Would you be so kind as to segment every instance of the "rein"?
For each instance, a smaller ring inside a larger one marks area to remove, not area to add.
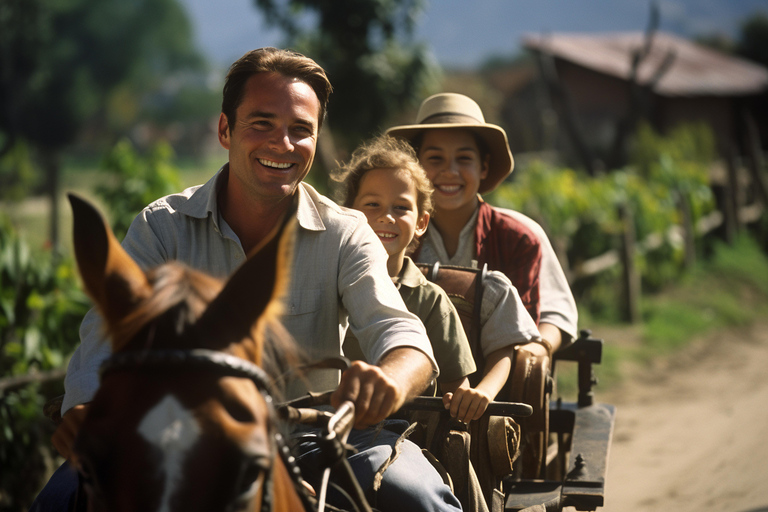
[[[102,380],[114,371],[140,369],[167,370],[169,366],[183,367],[187,369],[206,371],[222,376],[245,378],[253,382],[262,395],[270,411],[270,417],[274,417],[274,389],[272,380],[262,368],[244,359],[222,352],[204,349],[165,349],[161,350],[116,352],[102,363],[99,374]],[[275,450],[288,470],[292,481],[307,511],[314,510],[304,485],[300,470],[283,436],[277,431],[274,435]],[[264,481],[265,489],[262,496],[261,511],[268,512],[272,511],[274,486],[273,469],[269,470]]]

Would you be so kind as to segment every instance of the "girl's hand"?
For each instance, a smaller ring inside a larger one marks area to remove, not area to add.
[[[491,401],[491,397],[485,391],[475,388],[468,388],[460,387],[453,393],[446,393],[443,397],[443,401],[445,408],[450,410],[451,416],[465,423],[474,420],[479,419],[485,411]]]

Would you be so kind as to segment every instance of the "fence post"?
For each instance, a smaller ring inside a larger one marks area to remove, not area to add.
[[[691,210],[691,206],[688,197],[684,192],[677,191],[678,207],[681,217],[683,243],[684,251],[684,268],[689,269],[693,267],[696,261],[695,228],[692,217]]]
[[[763,156],[760,144],[759,132],[753,117],[748,111],[744,114],[748,140],[748,149],[750,164],[749,168],[751,172],[753,182],[757,190],[760,200],[764,206],[768,206],[768,182],[764,173],[764,165]]]
[[[739,170],[740,164],[737,149],[732,142],[729,146],[727,160],[727,194],[731,200],[727,204],[731,212],[734,235],[739,233],[742,229],[742,224],[740,219],[739,212],[743,203],[741,186],[739,180]]]
[[[635,262],[636,248],[636,235],[633,216],[630,209],[625,203],[619,206],[618,211],[622,226],[622,239],[621,258],[623,274],[624,308],[624,320],[630,323],[636,323],[640,320],[639,303],[641,291],[641,286],[640,277],[637,271]]]

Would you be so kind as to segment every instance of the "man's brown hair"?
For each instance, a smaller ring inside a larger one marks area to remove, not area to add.
[[[322,126],[327,110],[327,106],[332,87],[323,68],[313,60],[295,51],[268,47],[253,50],[247,53],[231,65],[227,74],[223,91],[222,112],[226,115],[230,131],[233,127],[236,119],[236,111],[243,99],[245,86],[249,78],[257,73],[272,72],[303,81],[313,89],[320,103],[320,109],[318,123],[318,129]]]

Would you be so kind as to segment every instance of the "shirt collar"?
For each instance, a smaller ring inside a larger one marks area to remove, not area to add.
[[[310,185],[302,181],[297,188],[298,192],[298,205],[296,214],[299,225],[303,228],[312,231],[325,231],[326,229],[318,209],[318,204],[322,202],[322,196]]]
[[[194,218],[206,218],[210,214],[218,230],[219,227],[218,192],[225,186],[229,171],[229,164],[225,163],[209,181],[197,188],[187,201],[178,208],[179,212]],[[298,194],[297,220],[302,228],[313,231],[324,231],[326,228],[319,213],[317,205],[320,197],[316,190],[302,181],[297,188]]]
[[[225,185],[228,174],[229,166],[228,163],[222,166],[217,173],[204,184],[198,187],[190,197],[178,209],[179,212],[194,218],[205,218],[211,213],[215,225],[219,229],[218,200],[218,191]]]
[[[427,279],[422,272],[408,256],[404,257],[403,266],[399,275],[393,280],[397,284],[411,288],[416,288],[427,283]]]

